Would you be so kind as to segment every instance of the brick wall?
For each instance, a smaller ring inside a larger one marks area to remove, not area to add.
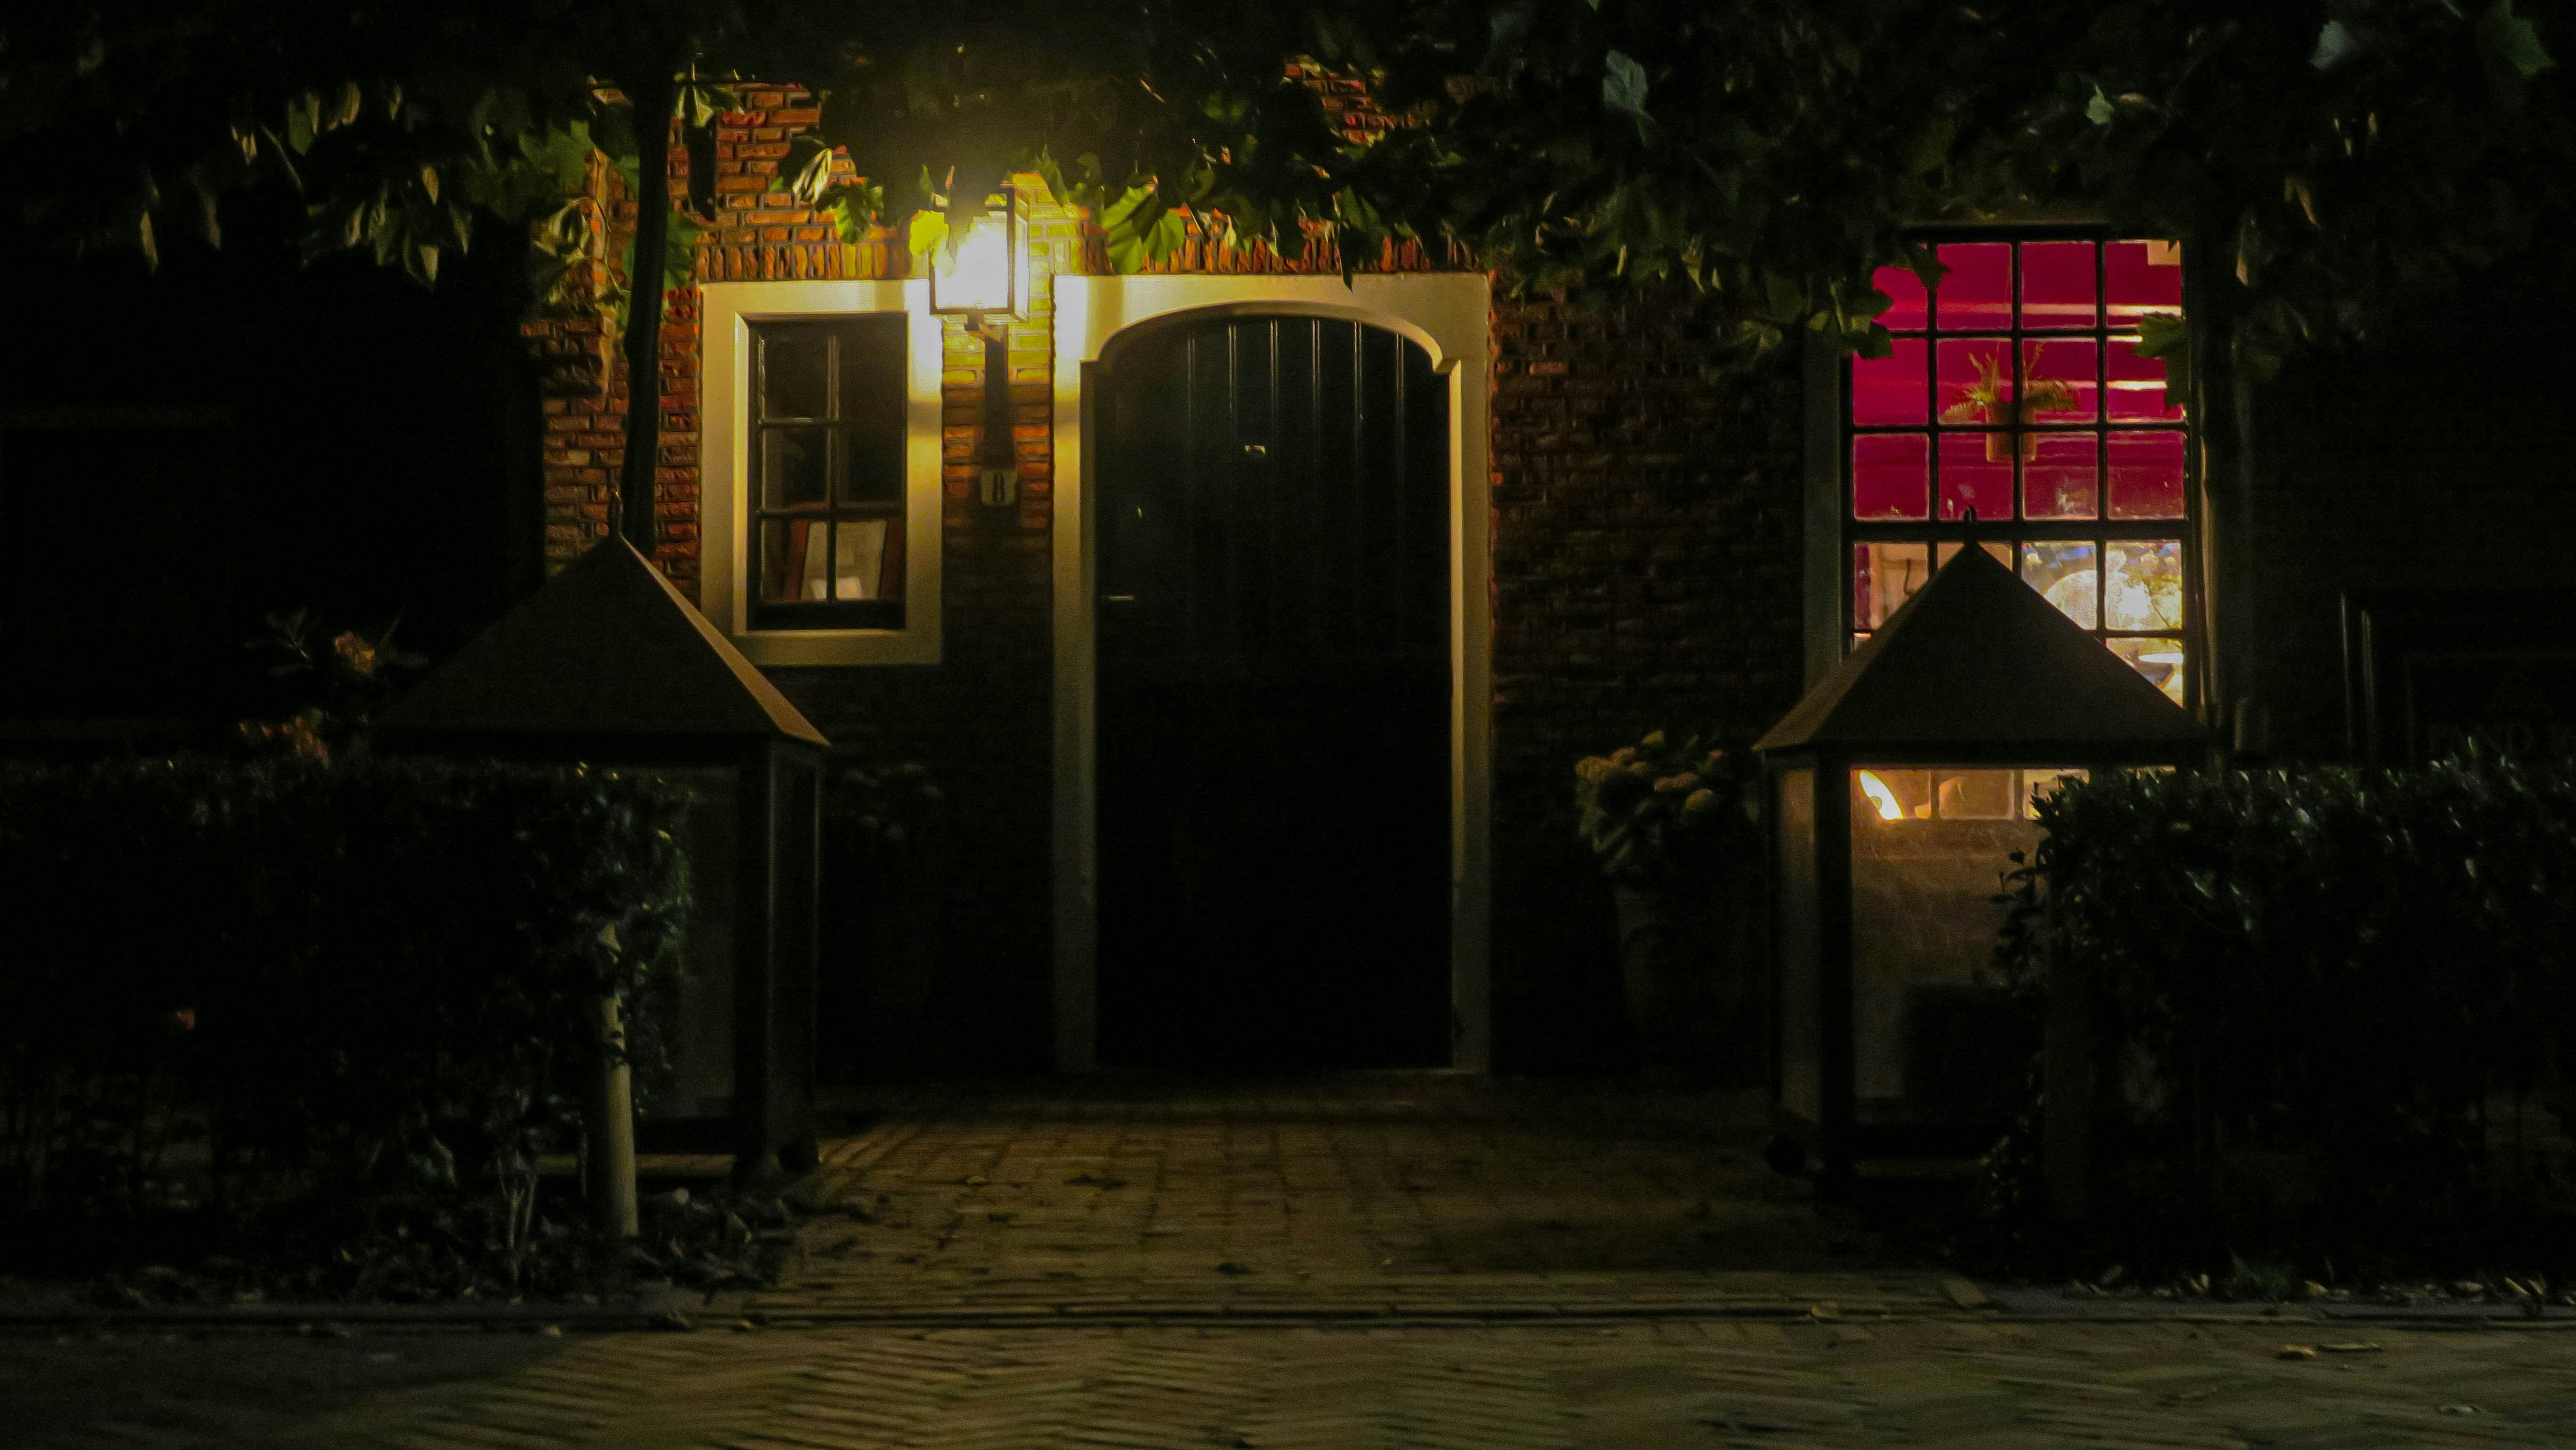
[[[1701,381],[1696,346],[1714,320],[1683,298],[1596,314],[1549,302],[1498,304],[1494,470],[1498,1055],[1507,1068],[1579,1067],[1602,1060],[1617,1011],[1605,891],[1571,834],[1570,763],[1661,724],[1755,732],[1788,706],[1799,679],[1797,398],[1790,371],[1724,389]],[[920,761],[953,795],[965,868],[948,919],[935,1057],[963,1070],[1038,1070],[1048,1059],[1051,714],[1052,276],[1109,271],[1100,234],[1080,212],[1042,204],[1032,212],[1033,304],[1008,343],[1020,504],[996,511],[972,496],[982,439],[983,346],[951,321],[944,342],[944,660],[936,666],[772,669],[771,676],[852,762]],[[700,281],[902,276],[909,259],[886,233],[846,245],[778,188],[777,167],[795,130],[815,119],[804,91],[747,90],[744,111],[721,118],[716,151],[721,218],[700,240]],[[576,314],[533,320],[530,339],[557,367],[547,411],[547,551],[559,565],[602,534],[623,440],[622,377]],[[664,429],[657,479],[661,564],[684,592],[697,589],[697,292],[671,295],[662,342]],[[1184,249],[1154,271],[1338,274],[1344,258],[1324,244],[1291,261],[1264,246],[1233,247],[1218,225],[1192,217]],[[1423,270],[1454,259],[1410,242],[1352,261],[1362,270]],[[1355,94],[1334,93],[1353,129],[1388,125]],[[622,229],[633,215],[610,175],[597,185],[606,214]],[[674,147],[675,194],[685,176],[686,153]]]
[[[2252,593],[2251,630],[2239,646],[2250,653],[2251,691],[2269,715],[2272,752],[2293,759],[2341,759],[2346,741],[2340,600],[2346,590],[2433,588],[2576,588],[2576,455],[2564,438],[2562,381],[2529,330],[2501,321],[2527,314],[2534,293],[2498,285],[2491,294],[2471,293],[2419,325],[2338,354],[2304,359],[2255,395],[2251,569],[2239,586]]]
[[[1607,889],[1574,832],[1572,763],[1658,729],[1715,729],[1747,742],[1794,703],[1800,689],[1800,402],[1794,358],[1720,387],[1700,376],[1715,307],[1674,296],[1595,312],[1542,301],[1498,304],[1493,446],[1495,647],[1495,974],[1499,1065],[1534,1070],[1607,1065],[1615,1056],[1617,1001]]]

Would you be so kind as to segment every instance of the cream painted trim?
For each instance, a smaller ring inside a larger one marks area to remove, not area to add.
[[[701,286],[701,611],[756,665],[936,664],[941,656],[942,491],[940,458],[942,326],[929,311],[926,280],[712,283]],[[907,401],[905,627],[900,629],[754,630],[749,629],[748,532],[748,383],[750,322],[890,312],[906,313],[910,360]]]
[[[1087,392],[1104,352],[1125,332],[1151,324],[1250,314],[1319,316],[1356,321],[1398,333],[1423,346],[1450,387],[1452,699],[1452,1067],[1481,1073],[1491,1067],[1490,898],[1491,678],[1489,409],[1491,300],[1489,281],[1479,274],[1437,273],[1353,277],[1202,276],[1058,277],[1054,280],[1056,449],[1053,540],[1055,672],[1054,915],[1055,1060],[1059,1072],[1089,1072],[1097,1066],[1096,734],[1093,515],[1085,480],[1092,463]]]

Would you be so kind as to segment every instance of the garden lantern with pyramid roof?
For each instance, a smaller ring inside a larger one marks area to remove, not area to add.
[[[642,1126],[674,1147],[731,1150],[738,1175],[776,1158],[797,1167],[812,1161],[820,782],[825,739],[633,546],[612,534],[416,685],[375,726],[381,748],[523,761],[578,762],[648,774],[682,785],[691,798],[687,840],[693,908],[678,1020],[668,1026],[677,1068],[669,1102]]]
[[[2206,756],[2206,734],[2198,722],[1980,547],[1968,545],[1755,744],[1766,764],[1772,811],[1778,981],[1775,1086],[1784,1131],[1833,1184],[1885,1162],[1974,1158],[2008,1125],[2030,1054],[1978,970],[1991,959],[2004,908],[1995,901],[2011,855],[2036,843],[2031,802],[2070,775],[2115,768],[2186,766]]]

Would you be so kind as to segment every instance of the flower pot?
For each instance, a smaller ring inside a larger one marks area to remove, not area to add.
[[[1632,1066],[1643,1076],[1698,1081],[1714,1079],[1725,1055],[1717,1005],[1718,972],[1707,904],[1690,902],[1689,893],[1673,888],[1651,888],[1623,882],[1612,886],[1625,1027]]]

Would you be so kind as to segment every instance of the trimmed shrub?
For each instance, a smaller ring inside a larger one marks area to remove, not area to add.
[[[2009,985],[2035,1015],[2053,963],[2082,961],[2096,983],[2096,1204],[2105,1251],[2203,1269],[2235,1255],[2362,1277],[2479,1266],[2570,1268],[2563,1132],[2572,1106],[2566,1041],[2576,1022],[2576,777],[2566,769],[2476,758],[2418,769],[2107,774],[2065,787],[2038,808],[2044,839],[2008,885],[2012,909],[1997,958]],[[2030,1224],[2036,1092],[2023,1127],[1989,1165],[2000,1220]]]
[[[0,1217],[0,1244],[39,1268],[108,1267],[138,1252],[254,1257],[291,1266],[304,1291],[402,1296],[520,1285],[547,1247],[536,1204],[539,1153],[576,1147],[601,993],[625,994],[641,1088],[649,1093],[665,1051],[648,1033],[678,972],[686,870],[676,839],[685,801],[665,784],[600,770],[360,758],[331,768],[304,761],[145,760],[72,767],[0,766],[0,773]]]

